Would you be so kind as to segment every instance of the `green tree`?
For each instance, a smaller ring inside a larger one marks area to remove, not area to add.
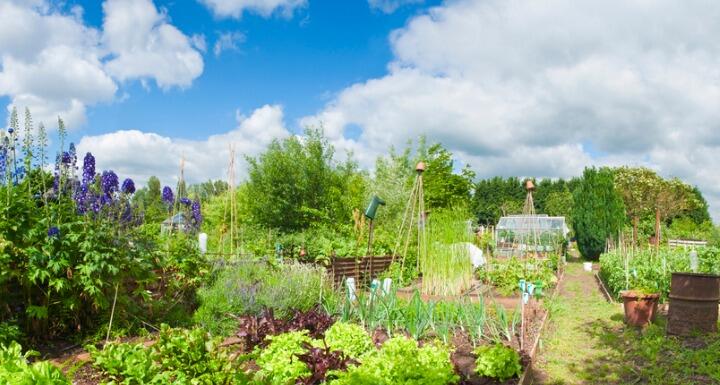
[[[568,224],[572,225],[572,213],[574,205],[574,200],[573,195],[566,186],[562,191],[555,191],[548,194],[545,203],[545,208],[544,212],[550,216],[561,216],[565,217]]]
[[[253,217],[260,225],[289,232],[305,229],[314,224],[327,223],[325,224],[349,223],[353,207],[347,206],[350,183],[358,183],[358,179],[348,177],[357,173],[357,167],[351,160],[339,166],[333,161],[334,149],[325,138],[321,129],[307,129],[303,138],[292,136],[282,140],[274,140],[263,154],[256,158],[248,157],[249,171],[248,192],[252,198],[249,209]]]
[[[421,160],[425,160],[426,168],[423,177],[424,194],[428,207],[433,209],[438,208],[448,208],[460,205],[465,205],[470,200],[475,174],[467,165],[463,169],[459,174],[454,173],[454,163],[452,157],[452,153],[446,149],[441,144],[437,143],[428,148],[426,154],[419,154]],[[424,148],[421,143],[420,149]]]
[[[614,185],[614,176],[612,170],[607,168],[594,169],[594,167],[584,169],[582,181],[574,193],[573,224],[579,250],[583,257],[590,259],[597,259],[604,250],[608,239],[617,239],[618,232],[622,229],[625,215],[623,202]]]
[[[641,218],[653,212],[655,207],[656,193],[663,183],[662,178],[658,176],[655,172],[647,168],[641,167],[629,167],[625,166],[614,170],[614,184],[624,203],[626,215],[631,221],[633,228],[633,238],[634,242],[638,242],[639,236],[638,230]]]

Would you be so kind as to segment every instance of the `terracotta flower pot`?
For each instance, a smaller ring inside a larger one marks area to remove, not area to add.
[[[652,294],[647,294],[632,290],[628,290],[620,293],[623,300],[625,316],[625,321],[628,325],[641,327],[647,325],[654,319],[657,312],[657,307],[660,295],[656,293]]]

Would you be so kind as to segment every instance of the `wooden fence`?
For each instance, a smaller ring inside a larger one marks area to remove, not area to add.
[[[357,285],[361,286],[367,284],[373,279],[377,277],[388,269],[393,259],[393,256],[373,256],[375,257],[349,258],[336,258],[332,260],[331,265],[328,270],[332,274],[333,280],[336,286],[340,286],[346,278],[351,277],[355,279]]]

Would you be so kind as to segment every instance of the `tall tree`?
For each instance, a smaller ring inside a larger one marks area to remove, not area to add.
[[[655,172],[647,168],[641,167],[621,167],[614,170],[614,182],[617,190],[623,200],[626,214],[633,226],[633,242],[635,245],[638,241],[638,230],[640,219],[644,216],[654,211],[657,192],[661,187],[664,181]]]
[[[429,208],[447,208],[459,205],[464,205],[469,202],[473,185],[474,173],[467,165],[463,168],[459,174],[454,173],[454,163],[452,157],[452,153],[446,149],[441,144],[437,143],[429,147],[426,154],[421,154],[422,158],[426,163],[426,170],[423,176],[424,195]]]
[[[594,167],[584,169],[582,180],[574,194],[573,223],[579,251],[586,259],[597,259],[604,250],[608,239],[615,239],[622,228],[625,215],[623,202],[614,185],[614,176],[612,170],[607,168],[595,169]]]

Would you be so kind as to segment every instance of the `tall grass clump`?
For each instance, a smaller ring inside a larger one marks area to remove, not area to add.
[[[428,253],[420,256],[419,267],[423,275],[421,289],[423,293],[433,295],[460,295],[472,286],[473,270],[466,242],[472,242],[472,235],[468,229],[467,220],[470,217],[464,209],[453,208],[432,213],[429,222]]]
[[[275,316],[282,318],[289,317],[293,310],[306,311],[314,307],[334,300],[334,294],[330,280],[322,267],[294,262],[274,265],[264,261],[252,260],[241,260],[223,268],[212,285],[199,290],[198,295],[201,304],[194,316],[196,322],[214,334],[226,334],[233,331],[237,324],[235,317],[243,315],[259,315],[265,308],[274,310]]]

